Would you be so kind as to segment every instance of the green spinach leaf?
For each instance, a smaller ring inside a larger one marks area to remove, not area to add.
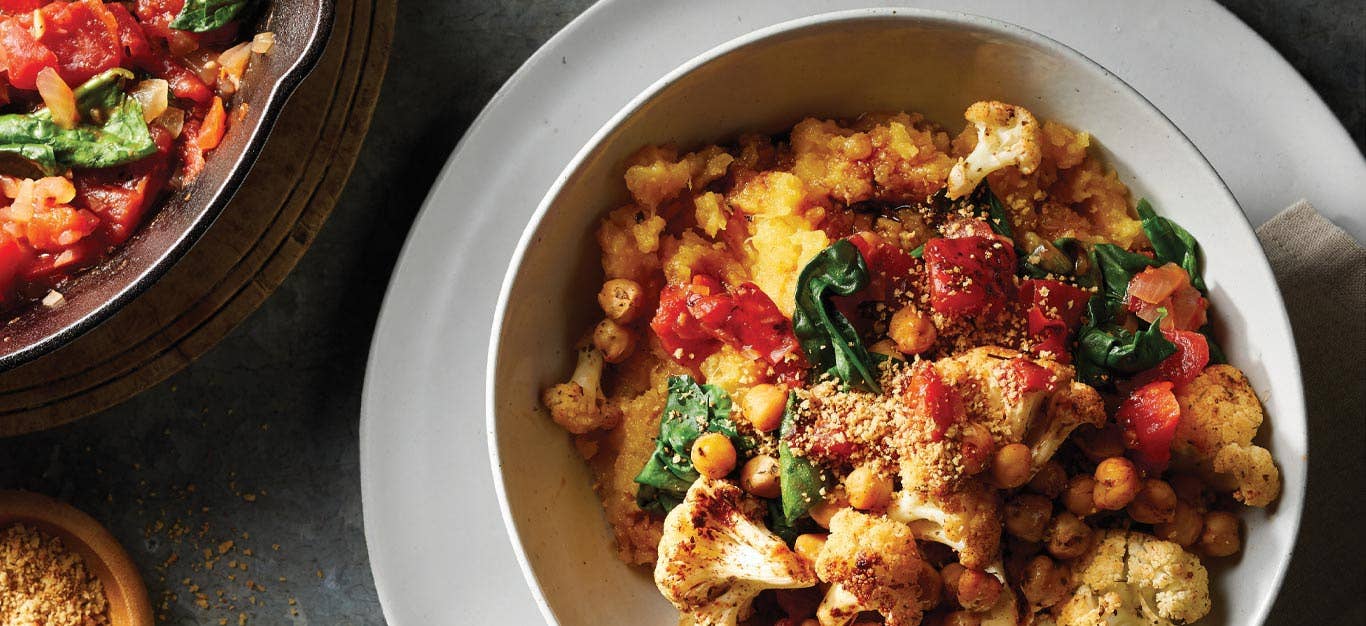
[[[711,385],[699,385],[691,376],[673,376],[668,379],[668,397],[660,419],[660,426],[655,449],[646,464],[634,479],[640,486],[637,491],[637,504],[644,510],[663,515],[681,502],[687,491],[700,475],[692,465],[691,450],[693,443],[704,433],[717,432],[730,438],[740,453],[751,451],[755,444],[750,438],[741,436],[730,416],[732,406],[730,398],[721,388]]]
[[[219,28],[238,18],[249,5],[251,0],[186,0],[183,9],[169,25],[171,28],[193,32],[205,32]]]
[[[985,201],[987,212],[987,222],[993,231],[998,234],[1013,239],[1014,233],[1009,221],[1005,207],[984,181],[978,187],[978,191],[984,190]]]
[[[787,441],[795,434],[796,394],[789,394],[788,403],[781,422],[779,442],[779,473],[781,493],[781,519],[789,526],[796,524],[798,519],[804,516],[811,507],[823,499],[823,492],[827,486],[824,475],[808,457],[795,455]]]
[[[1101,292],[1112,306],[1119,306],[1125,299],[1129,283],[1134,275],[1146,268],[1156,266],[1156,262],[1142,255],[1130,252],[1116,245],[1101,242],[1092,247],[1099,270],[1101,281]]]
[[[156,152],[156,145],[142,116],[142,110],[138,102],[121,91],[121,80],[132,74],[124,70],[110,70],[94,77],[73,91],[77,96],[78,106],[89,120],[100,120],[99,125],[83,123],[71,129],[62,128],[52,121],[50,112],[45,109],[33,113],[0,115],[0,149],[11,162],[23,161],[47,175],[58,175],[66,168],[104,168],[135,162]],[[9,167],[0,171],[19,174]]]
[[[1076,359],[1078,376],[1085,382],[1094,386],[1110,386],[1117,375],[1131,375],[1151,368],[1176,352],[1176,346],[1162,335],[1160,326],[1167,313],[1165,309],[1158,309],[1158,317],[1145,329],[1133,333],[1113,322],[1113,309],[1104,295],[1097,294],[1088,301],[1087,312],[1088,320],[1079,331]]]
[[[835,242],[818,254],[803,268],[798,281],[793,321],[794,331],[808,360],[816,371],[832,374],[849,386],[876,393],[881,393],[872,359],[852,323],[839,312],[830,300],[833,295],[849,296],[867,287],[871,278],[865,261],[856,247],[845,239]]]
[[[1202,277],[1199,259],[1199,245],[1191,234],[1173,221],[1157,215],[1151,205],[1146,199],[1141,199],[1136,207],[1141,220],[1141,225],[1153,247],[1157,261],[1163,264],[1168,262],[1175,263],[1184,269],[1190,277],[1191,284],[1203,293],[1207,289]]]

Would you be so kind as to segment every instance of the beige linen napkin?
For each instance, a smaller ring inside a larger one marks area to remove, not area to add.
[[[1300,533],[1284,586],[1267,624],[1366,624],[1366,584],[1360,576],[1366,543],[1361,529],[1366,512],[1363,499],[1366,495],[1366,433],[1366,249],[1302,200],[1256,229],[1280,286],[1294,331],[1305,385],[1309,440],[1308,487]]]

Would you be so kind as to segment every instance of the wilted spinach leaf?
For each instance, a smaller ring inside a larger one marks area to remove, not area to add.
[[[1199,259],[1199,245],[1191,234],[1173,221],[1157,215],[1150,204],[1146,199],[1141,199],[1136,207],[1141,220],[1141,225],[1152,244],[1158,264],[1174,263],[1183,268],[1189,276],[1192,286],[1203,292],[1207,290],[1202,277]]]
[[[881,392],[871,357],[851,322],[838,311],[830,300],[833,295],[850,296],[868,286],[870,277],[865,260],[854,244],[840,239],[818,254],[803,268],[798,281],[793,321],[794,331],[808,360],[816,371],[831,374],[850,386],[876,393]]]
[[[691,447],[703,433],[714,432],[728,436],[739,452],[751,451],[755,443],[747,437],[742,437],[730,417],[732,403],[725,391],[713,385],[699,385],[691,376],[671,376],[668,381],[668,397],[660,419],[660,427],[654,452],[634,480],[640,485],[637,491],[637,504],[643,510],[663,515],[680,503],[689,488],[700,476],[691,463]]]
[[[796,398],[795,394],[789,394],[788,402],[781,422],[779,444],[779,472],[781,492],[781,518],[788,526],[792,526],[815,504],[822,500],[826,483],[821,471],[807,457],[794,455],[788,442],[795,430]]]
[[[64,129],[53,122],[46,108],[33,113],[0,115],[0,152],[5,152],[10,159],[23,161],[47,175],[55,175],[70,167],[89,168],[104,168],[135,162],[156,152],[156,145],[142,116],[142,110],[138,102],[121,91],[121,79],[131,73],[116,69],[97,75],[74,90],[79,108],[87,119],[98,120],[99,124],[82,123],[71,129]],[[5,172],[21,175],[8,167]]]
[[[1087,310],[1088,320],[1079,331],[1076,359],[1077,372],[1082,381],[1095,386],[1109,386],[1117,375],[1131,375],[1151,368],[1176,352],[1176,346],[1162,335],[1160,326],[1167,313],[1165,309],[1159,308],[1157,318],[1145,329],[1134,333],[1114,323],[1113,309],[1104,296],[1098,293],[1088,301]]]
[[[183,8],[169,26],[175,29],[196,32],[205,32],[219,28],[238,18],[249,5],[251,0],[186,0]]]

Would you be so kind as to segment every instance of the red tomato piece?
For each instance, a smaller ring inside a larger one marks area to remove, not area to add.
[[[1149,475],[1162,472],[1170,462],[1171,452],[1170,448],[1180,417],[1180,407],[1173,392],[1173,383],[1169,381],[1158,381],[1143,386],[1133,391],[1116,412],[1116,420],[1123,429],[1127,447],[1132,451],[1134,459]]]
[[[913,372],[910,383],[904,395],[907,404],[920,415],[930,420],[934,424],[930,437],[934,441],[940,441],[949,427],[962,421],[966,415],[961,399],[956,391],[944,382],[941,376],[933,366],[925,362],[919,362]]]
[[[1125,298],[1125,308],[1149,323],[1157,319],[1159,309],[1165,309],[1167,314],[1162,323],[1162,329],[1194,330],[1204,325],[1207,320],[1206,312],[1208,303],[1190,283],[1189,275],[1176,264],[1168,263],[1162,266],[1146,268],[1131,279]]]
[[[27,14],[42,7],[49,0],[0,0],[0,14],[11,15]]]
[[[0,302],[8,299],[23,268],[31,261],[32,252],[18,240],[6,234],[0,233]]]
[[[54,283],[78,269],[85,267],[99,260],[107,249],[107,244],[97,236],[83,238],[75,244],[65,248],[59,252],[46,252],[38,254],[22,271],[22,280],[27,283]]]
[[[1026,358],[1020,357],[1011,360],[1008,364],[1009,371],[1014,380],[1015,384],[1006,386],[1011,391],[1017,390],[1021,394],[1043,391],[1052,391],[1055,386],[1055,377],[1052,371]]]
[[[185,0],[136,0],[133,9],[143,26],[144,31],[151,36],[165,39],[170,30],[169,25],[183,9]]]
[[[1071,361],[1070,342],[1084,315],[1086,303],[1092,295],[1089,291],[1056,280],[1026,279],[1020,286],[1021,301],[1028,307],[1027,314],[1028,332],[1037,340],[1032,349],[1035,354],[1047,354],[1056,360],[1066,363]]]
[[[732,315],[731,329],[739,341],[738,348],[745,351],[755,350],[770,364],[775,366],[788,361],[798,361],[804,370],[805,364],[791,321],[779,310],[774,302],[755,283],[745,282],[734,289],[735,308]]]
[[[126,57],[135,63],[144,64],[152,59],[152,48],[145,35],[140,24],[123,4],[111,3],[105,6],[115,19],[117,26],[117,32],[118,40]]]
[[[122,167],[96,170],[81,170],[74,173],[73,180],[77,190],[77,203],[82,204],[102,220],[101,230],[105,239],[114,246],[123,242],[139,227],[145,213],[165,185],[170,175],[169,155],[173,140],[168,132],[158,126],[149,126],[159,152],[139,161]]]
[[[1172,382],[1176,388],[1183,387],[1201,373],[1209,361],[1208,341],[1204,335],[1198,332],[1179,330],[1163,330],[1162,335],[1176,346],[1177,351],[1151,369],[1137,375],[1134,380],[1139,384],[1163,380]]]
[[[993,314],[1001,310],[1015,295],[1013,277],[1016,266],[1016,255],[1010,247],[997,238],[971,236],[959,238],[935,238],[926,243],[923,256],[930,274],[931,304],[935,311],[950,316],[980,316]]]
[[[689,310],[687,300],[693,293],[694,284],[682,285],[672,284],[665,287],[661,293],[659,306],[650,324],[665,351],[676,361],[691,367],[720,348],[720,343]],[[709,289],[703,296],[712,295]]]
[[[5,59],[10,84],[16,88],[26,90],[36,90],[36,75],[45,67],[59,67],[58,59],[51,50],[34,39],[29,30],[15,19],[7,19],[0,23],[0,55]]]
[[[59,74],[68,85],[74,87],[102,72],[120,66],[123,57],[118,32],[118,22],[114,15],[98,0],[82,0],[68,4],[52,3],[42,9],[46,22],[40,42],[57,57]]]
[[[198,74],[161,51],[152,49],[146,59],[133,59],[137,67],[168,82],[171,93],[176,97],[192,101],[198,104],[208,104],[214,96],[212,89],[199,78]]]

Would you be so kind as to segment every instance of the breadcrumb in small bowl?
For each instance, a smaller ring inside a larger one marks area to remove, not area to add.
[[[44,495],[20,491],[0,491],[0,536],[18,528],[26,545],[35,545],[35,551],[45,550],[62,556],[73,555],[80,558],[76,564],[93,581],[84,589],[104,598],[82,598],[97,603],[102,600],[105,605],[103,614],[110,626],[151,626],[154,622],[149,597],[140,573],[120,543],[98,521],[74,507]],[[0,574],[4,573],[10,564],[0,561]],[[64,622],[57,620],[50,623],[59,624]]]

